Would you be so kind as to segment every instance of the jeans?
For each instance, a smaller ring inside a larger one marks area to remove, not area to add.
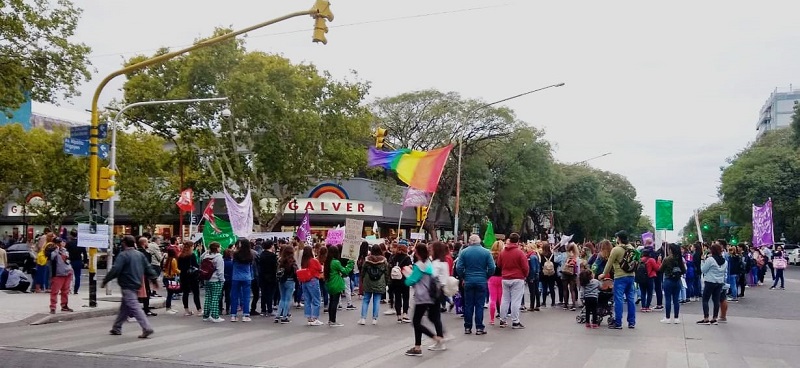
[[[662,283],[665,300],[665,306],[666,318],[669,318],[673,308],[674,308],[674,318],[679,318],[680,302],[680,293],[682,285],[680,279],[665,278]]]
[[[735,300],[738,299],[738,287],[737,283],[738,279],[738,275],[729,275],[727,279],[728,283],[730,286],[730,290],[731,298]]]
[[[231,315],[236,316],[239,308],[241,306],[244,316],[250,316],[250,292],[251,280],[232,280],[231,287]]]
[[[317,319],[320,315],[320,302],[321,296],[319,278],[312,278],[310,281],[301,283],[302,295],[304,301],[304,310],[305,318],[310,319]]]
[[[484,307],[483,307],[487,292],[487,283],[464,283],[464,290],[463,300],[464,310],[464,328],[467,330],[471,330],[473,325],[473,315],[474,317],[475,326],[477,330],[484,330],[485,326],[483,322],[484,318]]]
[[[173,295],[177,294],[177,291],[173,291],[169,289],[169,288],[165,286],[167,293],[165,304],[166,309],[171,309]],[[163,276],[162,281],[164,285],[168,285],[168,282],[173,279],[168,278]]]
[[[295,284],[295,280],[287,280],[279,284],[281,298],[278,307],[278,316],[282,318],[288,318],[290,308],[294,292]]]
[[[639,288],[641,292],[641,298],[642,308],[650,308],[651,304],[652,304],[654,283],[654,278],[648,278],[647,280],[639,284]]]
[[[664,279],[663,273],[659,272],[655,278],[651,278],[653,281],[653,287],[650,289],[655,291],[656,297],[656,306],[663,306],[663,295],[662,291],[663,277]],[[649,304],[648,307],[649,309]]]
[[[41,290],[50,289],[50,267],[46,265],[44,266],[36,265],[36,286],[40,286]]]
[[[152,331],[152,328],[149,323],[143,310],[139,307],[138,296],[137,298],[138,290],[122,289],[121,291],[122,297],[119,312],[112,328],[113,331],[121,332],[123,324],[129,316],[133,316],[136,319],[143,331]]]
[[[72,262],[71,265],[73,270],[74,286],[73,290],[75,294],[77,294],[79,290],[81,281],[81,275],[83,267],[83,263],[79,260],[78,261]]]
[[[433,304],[416,304],[414,310],[412,321],[415,338],[415,346],[420,346],[422,334],[424,334],[432,339],[434,335],[426,326],[422,325],[422,318],[427,310],[427,312],[429,321],[433,323],[436,335],[435,336],[443,337],[443,332],[441,320],[441,314],[437,305]]]
[[[525,282],[523,279],[515,279],[511,280],[503,280],[503,295],[501,303],[501,320],[506,321],[509,315],[509,310],[511,311],[510,316],[511,314],[512,323],[519,323],[520,309],[522,298],[524,294]]]
[[[362,303],[361,312],[361,319],[366,319],[370,301],[372,302],[372,316],[374,320],[378,320],[380,306],[379,308],[381,293],[364,292]]]
[[[681,285],[680,286],[679,298],[679,302],[687,299],[687,291],[686,287],[683,286],[683,283],[680,283],[680,280],[678,280]]]
[[[784,269],[776,269],[775,272],[775,276],[773,277],[774,281],[772,286],[774,289],[777,285],[779,280],[780,280],[780,287],[784,289]]]
[[[272,280],[264,280],[262,279],[260,283],[261,291],[261,314],[273,314],[273,303],[278,286],[276,281]]]
[[[530,308],[536,308],[540,307],[540,303],[539,280],[528,280],[527,282],[529,290],[530,296]]]
[[[633,276],[622,276],[614,279],[614,309],[615,325],[622,326],[623,302],[626,302],[627,306],[627,321],[629,325],[635,325],[636,320],[635,311],[635,301],[634,278]]]
[[[721,292],[723,285],[722,283],[715,283],[705,282],[704,286],[702,302],[702,306],[704,315],[704,319],[709,319],[709,298],[713,303],[713,319],[716,320],[719,313]]]
[[[687,277],[686,280],[686,297],[687,299],[695,297],[697,293],[696,290],[696,278],[691,278]]]

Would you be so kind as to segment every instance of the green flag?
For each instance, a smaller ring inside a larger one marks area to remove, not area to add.
[[[673,221],[673,200],[665,200],[657,199],[655,205],[655,230],[674,230]]]
[[[491,221],[488,221],[487,227],[483,238],[483,243],[486,249],[491,249],[492,245],[497,241],[494,230],[493,225]]]
[[[236,242],[237,238],[234,234],[231,224],[215,216],[214,219],[214,226],[210,221],[206,220],[203,230],[203,242],[206,247],[212,242],[218,242],[221,246],[220,250],[221,252],[225,250]]]

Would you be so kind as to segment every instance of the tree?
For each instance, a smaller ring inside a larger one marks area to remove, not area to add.
[[[734,229],[730,229],[720,226],[720,220],[721,216],[729,216],[729,210],[725,202],[717,202],[703,208],[698,211],[700,222],[699,220],[704,242],[709,242],[718,239],[730,240],[730,233],[734,233]],[[689,220],[683,229],[684,236],[691,241],[695,241],[699,240],[694,216],[691,216]]]
[[[800,173],[800,158],[794,146],[793,133],[791,129],[781,129],[768,132],[758,140],[729,160],[730,165],[722,170],[721,183],[719,190],[725,204],[729,209],[732,220],[739,224],[747,224],[752,222],[752,204],[761,205],[772,197],[774,229],[776,236],[784,232],[788,239],[800,239],[800,204],[797,200],[797,195],[800,191],[800,183],[796,179]]]
[[[647,215],[640,215],[639,220],[634,230],[631,234],[642,234],[648,232],[653,232],[655,231],[652,219]]]
[[[34,101],[55,103],[60,95],[66,98],[78,95],[78,86],[91,78],[88,56],[91,50],[84,43],[75,43],[68,41],[74,34],[81,11],[69,0],[60,0],[56,2],[45,0],[11,0],[0,2],[0,77],[0,110],[8,115],[26,101],[28,96]]]
[[[794,113],[792,116],[792,120],[790,126],[793,132],[793,136],[795,147],[800,147],[800,103],[795,103],[794,108]]]
[[[555,212],[556,226],[569,234],[573,234],[576,241],[604,236],[615,233],[611,226],[618,223],[618,217],[617,206],[612,195],[606,189],[597,171],[587,166],[575,165],[562,165],[561,169],[565,175],[559,191],[554,196],[556,207]]]
[[[4,147],[0,151],[0,176],[0,203],[6,203],[16,196],[25,197],[27,193],[36,173],[34,169],[36,162],[34,152],[38,151],[40,147],[35,147],[30,144],[30,139],[31,133],[26,132],[20,124],[8,124],[10,125],[0,126],[0,147]]]
[[[117,137],[118,171],[116,191],[120,198],[120,207],[124,208],[133,220],[152,231],[158,222],[160,217],[174,211],[178,193],[177,176],[174,169],[174,158],[171,153],[165,150],[165,140],[159,137],[145,132],[137,132],[130,134],[118,132]]]
[[[227,188],[233,196],[241,196],[250,188],[255,210],[254,218],[264,229],[272,229],[281,219],[285,206],[292,198],[308,189],[320,178],[350,178],[365,165],[371,113],[362,103],[370,84],[358,81],[337,81],[311,64],[293,64],[285,57],[257,52],[246,52],[241,42],[232,40],[213,47],[199,50],[154,68],[132,73],[124,87],[126,100],[208,97],[222,95],[230,98],[231,119],[221,116],[219,105],[197,104],[191,116],[173,106],[144,107],[129,116],[132,122],[147,122],[159,134],[165,137],[179,136],[178,143],[184,152],[192,151],[196,159],[194,169],[213,182],[216,190]],[[231,31],[219,28],[215,35]],[[133,63],[144,58],[140,56],[128,61]]]
[[[63,141],[67,134],[63,129],[49,132],[36,128],[27,133],[28,139],[26,144],[27,152],[33,165],[24,169],[34,173],[28,187],[30,192],[40,192],[43,196],[43,201],[29,204],[27,211],[34,215],[33,221],[47,225],[52,229],[56,229],[61,226],[66,218],[84,211],[84,203],[88,193],[88,159],[84,157],[77,157],[65,154],[63,150]],[[27,191],[20,192],[20,197]]]

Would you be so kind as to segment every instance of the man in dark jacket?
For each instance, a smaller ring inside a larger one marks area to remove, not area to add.
[[[259,283],[261,290],[261,314],[264,316],[273,316],[273,304],[274,296],[278,286],[277,277],[277,267],[278,259],[273,241],[267,240],[262,244],[263,250],[258,259],[258,269]]]
[[[73,229],[69,235],[69,239],[66,246],[73,271],[74,283],[74,294],[78,294],[81,281],[81,273],[84,265],[88,257],[86,248],[78,246],[77,234],[77,230]]]
[[[110,335],[122,335],[122,326],[129,316],[133,316],[140,325],[143,331],[139,338],[146,338],[153,334],[154,332],[144,312],[139,306],[137,295],[145,276],[149,279],[154,289],[158,289],[157,276],[143,254],[136,250],[136,239],[130,235],[125,235],[121,241],[123,251],[115,258],[113,266],[103,281],[101,287],[105,288],[107,283],[116,278],[121,289],[122,298],[118,315],[110,331]]]

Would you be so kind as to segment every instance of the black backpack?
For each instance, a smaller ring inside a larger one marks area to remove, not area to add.
[[[627,273],[632,273],[637,271],[639,265],[639,261],[636,249],[630,246],[626,246],[622,259],[620,262],[620,266],[623,271]]]
[[[380,265],[370,263],[365,267],[367,275],[368,275],[369,279],[373,281],[377,281],[384,277],[386,264],[385,263]]]
[[[437,277],[432,275],[428,275],[428,289],[429,295],[434,304],[438,304],[442,299],[444,294],[441,286],[438,281]]]
[[[647,282],[649,278],[648,275],[646,264],[644,262],[640,262],[638,266],[635,273],[635,280],[636,282],[641,284]]]

